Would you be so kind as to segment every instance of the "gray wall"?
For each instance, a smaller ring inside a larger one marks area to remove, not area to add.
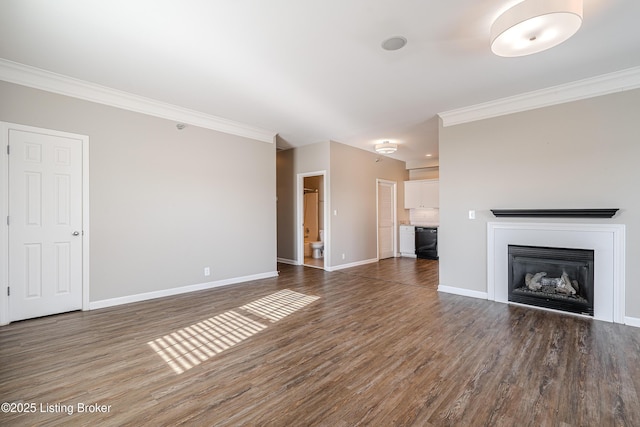
[[[640,181],[640,144],[638,140],[640,133],[640,89],[444,128],[440,128],[440,221],[439,240],[441,285],[487,292],[486,223],[497,220],[488,209],[497,208],[621,208],[619,214],[612,219],[580,221],[626,224],[626,316],[640,318],[640,264],[635,260],[640,259],[640,199],[637,188]],[[467,220],[469,209],[477,210],[477,220]]]
[[[328,221],[330,251],[329,267],[339,267],[340,265],[375,259],[377,255],[377,236],[376,178],[397,181],[398,221],[408,221],[408,211],[404,209],[404,181],[408,179],[408,172],[404,162],[396,160],[332,141],[309,145],[294,149],[278,152],[278,257],[291,260],[296,260],[296,231],[295,220],[296,180],[297,174],[326,170],[328,193],[324,198],[330,209]],[[332,215],[337,208],[339,215]],[[344,252],[346,259],[341,259]],[[377,157],[382,161],[376,162]]]
[[[190,126],[178,132],[175,122],[7,83],[0,81],[0,120],[33,126],[87,135],[90,139],[91,301],[95,301],[238,277],[274,272],[276,267],[275,145]],[[211,266],[211,276],[203,277],[204,266]]]
[[[397,205],[398,221],[408,221],[408,211],[404,209],[404,181],[408,179],[408,173],[404,162],[335,142],[330,143],[331,176],[330,183],[330,208],[331,256],[330,265],[334,267],[345,264],[374,259],[377,255],[377,231],[376,178],[397,182]],[[338,211],[337,215],[333,214],[334,210]],[[345,259],[341,258],[345,253]]]
[[[295,227],[296,215],[295,195],[296,187],[294,167],[294,149],[289,149],[276,152],[277,184],[277,254],[278,258],[289,261],[296,261]]]
[[[298,231],[296,227],[296,205],[297,175],[303,173],[327,171],[327,186],[329,181],[329,142],[321,142],[301,147],[277,152],[277,187],[278,207],[277,214],[278,220],[277,245],[278,249],[277,256],[284,260],[297,261],[297,245]],[[329,197],[325,197],[326,204]]]
[[[439,169],[436,165],[436,167],[422,168],[409,170],[409,180],[439,179]]]

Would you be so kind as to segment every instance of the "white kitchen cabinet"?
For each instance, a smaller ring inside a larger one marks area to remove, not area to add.
[[[400,240],[400,255],[404,257],[416,257],[415,250],[415,227],[411,225],[401,225],[399,234]]]
[[[412,181],[405,181],[405,209],[426,208],[439,208],[439,180],[414,180]]]

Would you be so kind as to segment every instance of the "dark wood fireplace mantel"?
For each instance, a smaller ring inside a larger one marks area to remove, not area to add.
[[[497,217],[535,217],[558,218],[611,218],[616,214],[619,209],[617,208],[609,208],[605,209],[491,209],[491,212]]]

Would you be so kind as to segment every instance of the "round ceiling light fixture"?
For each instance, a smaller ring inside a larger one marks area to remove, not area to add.
[[[403,37],[399,36],[394,36],[383,41],[381,45],[383,49],[389,51],[393,51],[398,50],[404,47],[407,43],[407,39]]]
[[[501,14],[494,22],[491,28],[491,49],[496,55],[504,57],[518,57],[537,53],[555,47],[573,36],[581,27],[583,15],[583,0],[524,0]]]
[[[380,154],[391,154],[397,151],[397,144],[393,143],[390,143],[389,141],[384,141],[383,143],[375,145],[375,151]]]

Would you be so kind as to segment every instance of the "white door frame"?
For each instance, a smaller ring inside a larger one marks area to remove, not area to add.
[[[320,171],[301,173],[297,173],[296,200],[296,227],[295,231],[296,247],[296,259],[297,265],[304,265],[304,235],[303,231],[304,213],[304,178],[314,176],[323,176],[323,184],[324,206],[323,213],[324,235],[324,250],[323,262],[325,271],[329,267],[330,247],[330,234],[328,192],[327,173],[325,169]]]
[[[378,261],[380,260],[379,227],[379,184],[384,183],[392,185],[393,195],[392,194],[393,202],[393,238],[394,258],[399,256],[398,252],[399,252],[397,245],[398,241],[397,212],[397,182],[383,179],[376,178],[376,257]]]
[[[7,149],[9,142],[9,130],[16,130],[82,140],[82,232],[82,310],[89,310],[89,277],[90,234],[89,219],[89,140],[88,136],[5,122],[0,122],[0,137],[2,144],[2,154],[0,158],[0,207],[0,217],[2,225],[0,227],[0,269],[1,273],[0,280],[0,325],[9,324],[9,297],[7,293],[9,274],[8,270],[9,250],[9,227],[7,219],[9,214],[9,174],[8,167],[9,163]]]

